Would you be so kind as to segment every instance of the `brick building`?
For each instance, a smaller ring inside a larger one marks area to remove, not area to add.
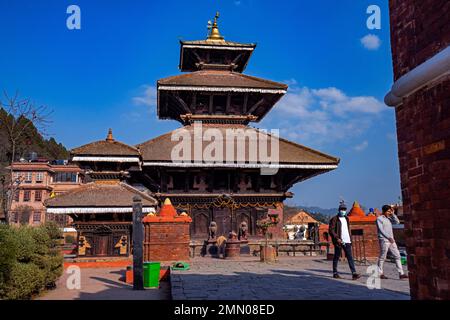
[[[449,281],[450,277],[450,52],[450,2],[446,0],[426,0],[420,1],[390,0],[391,41],[395,84],[384,100],[388,105],[395,106],[404,215],[411,293],[412,299],[450,299]]]
[[[83,174],[81,169],[77,165],[57,164],[52,164],[49,162],[25,162],[14,162],[12,165],[14,181],[20,181],[16,189],[9,214],[11,223],[37,225],[49,220],[53,220],[62,226],[68,225],[68,216],[62,216],[46,215],[44,201],[49,198],[77,188],[83,183]]]

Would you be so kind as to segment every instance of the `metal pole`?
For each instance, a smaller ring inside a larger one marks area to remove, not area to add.
[[[136,196],[133,199],[133,290],[144,290],[143,279],[143,237],[142,210],[142,201],[140,197]]]

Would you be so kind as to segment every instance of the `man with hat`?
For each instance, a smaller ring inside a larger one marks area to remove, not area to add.
[[[347,216],[347,208],[343,200],[341,202],[338,210],[338,214],[331,219],[329,225],[329,233],[331,236],[334,247],[333,270],[333,277],[339,279],[341,278],[337,270],[338,263],[343,249],[352,273],[352,279],[355,280],[359,279],[362,276],[356,272],[354,261],[352,255],[351,237],[350,226],[349,220]]]

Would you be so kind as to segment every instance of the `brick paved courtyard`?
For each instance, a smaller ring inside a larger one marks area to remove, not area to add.
[[[58,281],[56,289],[49,291],[37,299],[44,300],[107,300],[111,299],[126,300],[160,300],[165,299],[184,300],[193,300],[204,299],[217,300],[228,299],[263,300],[349,299],[409,300],[409,282],[398,280],[393,263],[385,263],[385,273],[390,279],[381,281],[381,289],[367,289],[366,282],[369,275],[365,272],[368,266],[357,266],[358,271],[364,276],[356,281],[349,280],[351,275],[345,262],[341,262],[339,270],[344,279],[338,280],[332,278],[331,267],[331,262],[319,257],[281,257],[277,263],[260,263],[257,257],[242,258],[237,261],[197,257],[190,262],[191,269],[187,271],[172,271],[171,282],[162,282],[159,290],[151,289],[143,291],[133,291],[132,286],[123,282],[124,267],[108,268],[81,268],[81,290],[69,290],[66,286],[67,274],[65,273]]]
[[[69,290],[66,286],[67,275],[65,271],[62,277],[58,280],[56,289],[48,291],[36,300],[155,300],[170,299],[170,286],[168,281],[161,282],[161,289],[147,289],[143,291],[136,291],[132,290],[132,286],[122,281],[126,270],[122,267],[114,268],[81,268],[81,290]]]
[[[253,257],[236,261],[219,260],[208,258],[195,258],[191,263],[191,271],[173,271],[171,276],[172,296],[174,300],[197,299],[238,299],[257,300],[261,299],[280,300],[322,299],[327,300],[344,299],[409,300],[409,281],[399,280],[393,263],[385,263],[385,273],[390,279],[381,281],[381,289],[370,289],[365,285],[369,275],[366,271],[368,266],[357,266],[358,271],[363,275],[358,281],[333,279],[331,271],[332,262],[318,257],[283,257],[276,263],[270,264],[258,262],[258,258]],[[339,270],[343,278],[350,279],[351,275],[346,262],[341,262]]]

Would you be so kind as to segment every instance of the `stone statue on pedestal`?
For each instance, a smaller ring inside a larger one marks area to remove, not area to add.
[[[239,229],[238,238],[238,239],[242,241],[243,240],[248,240],[248,226],[246,221],[241,222]]]
[[[215,221],[211,221],[210,225],[209,226],[209,236],[208,240],[216,240],[217,224]]]

